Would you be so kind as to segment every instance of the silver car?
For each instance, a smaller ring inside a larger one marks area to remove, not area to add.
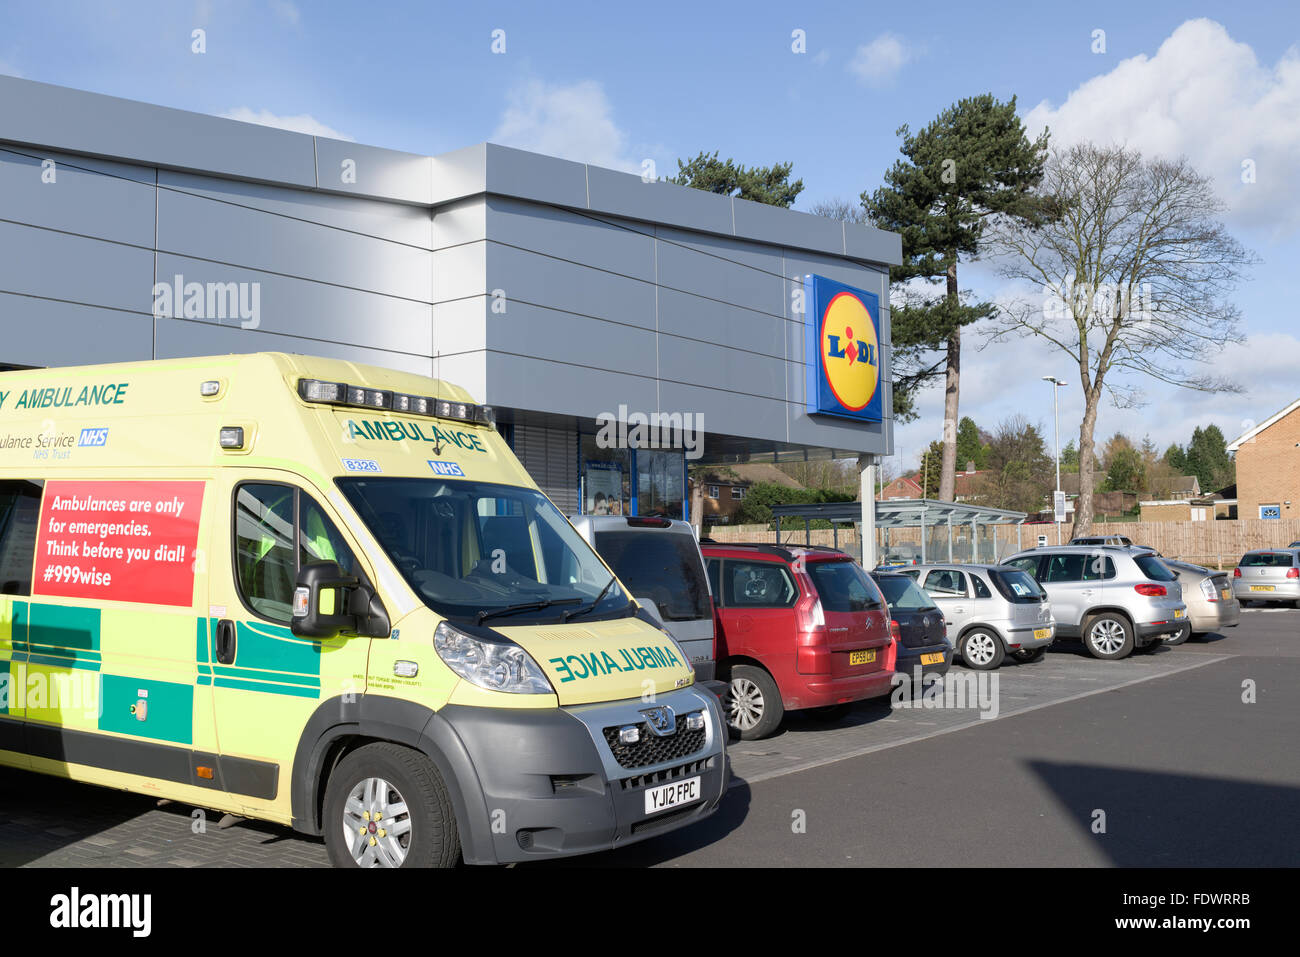
[[[1300,548],[1251,550],[1242,557],[1233,573],[1233,589],[1236,596],[1244,605],[1248,601],[1300,603]]]
[[[1135,546],[1060,546],[1032,549],[1009,557],[1002,564],[1016,567],[1034,576],[1050,598],[1059,636],[1081,638],[1087,651],[1099,659],[1121,659],[1137,649],[1153,649],[1169,637],[1178,638],[1186,623],[1187,613],[1177,575],[1156,556]]]
[[[697,681],[712,685],[715,674],[713,605],[707,574],[693,527],[686,521],[654,517],[570,515],[572,525],[600,555],[641,606],[659,620],[683,650],[694,669]]]
[[[1215,571],[1193,564],[1166,558],[1161,558],[1165,565],[1175,572],[1183,588],[1183,597],[1186,604],[1189,622],[1176,639],[1166,639],[1166,644],[1180,644],[1193,634],[1206,634],[1237,626],[1240,621],[1240,605],[1234,595],[1228,572]]]
[[[1020,662],[1038,661],[1055,638],[1055,620],[1047,596],[1032,577],[1019,569],[987,564],[942,564],[908,568],[902,572],[917,580],[944,613],[948,639],[966,666],[976,670],[991,670],[999,667],[1007,653]]]

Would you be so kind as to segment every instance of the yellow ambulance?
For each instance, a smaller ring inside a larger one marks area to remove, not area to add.
[[[0,373],[0,764],[170,799],[323,835],[331,862],[341,866],[407,866],[513,862],[617,847],[700,820],[714,812],[727,786],[725,725],[717,697],[694,685],[692,667],[670,635],[637,603],[527,474],[495,427],[490,408],[474,404],[467,391],[433,379],[340,361],[274,353]]]

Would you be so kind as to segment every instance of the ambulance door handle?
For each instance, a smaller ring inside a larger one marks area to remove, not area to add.
[[[236,655],[236,628],[234,622],[224,618],[217,623],[216,633],[215,652],[218,663],[226,665],[230,665],[234,663]]]

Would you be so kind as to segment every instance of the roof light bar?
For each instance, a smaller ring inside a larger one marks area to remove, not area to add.
[[[408,414],[448,419],[493,427],[495,423],[495,411],[489,406],[452,400],[400,393],[344,383],[310,379],[299,379],[297,392],[305,402],[388,410]]]

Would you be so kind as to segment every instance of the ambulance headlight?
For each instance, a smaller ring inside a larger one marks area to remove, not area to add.
[[[554,694],[554,689],[537,663],[525,650],[513,642],[484,640],[467,634],[444,621],[437,626],[434,636],[435,649],[442,660],[458,675],[475,685],[488,690],[524,694]]]

